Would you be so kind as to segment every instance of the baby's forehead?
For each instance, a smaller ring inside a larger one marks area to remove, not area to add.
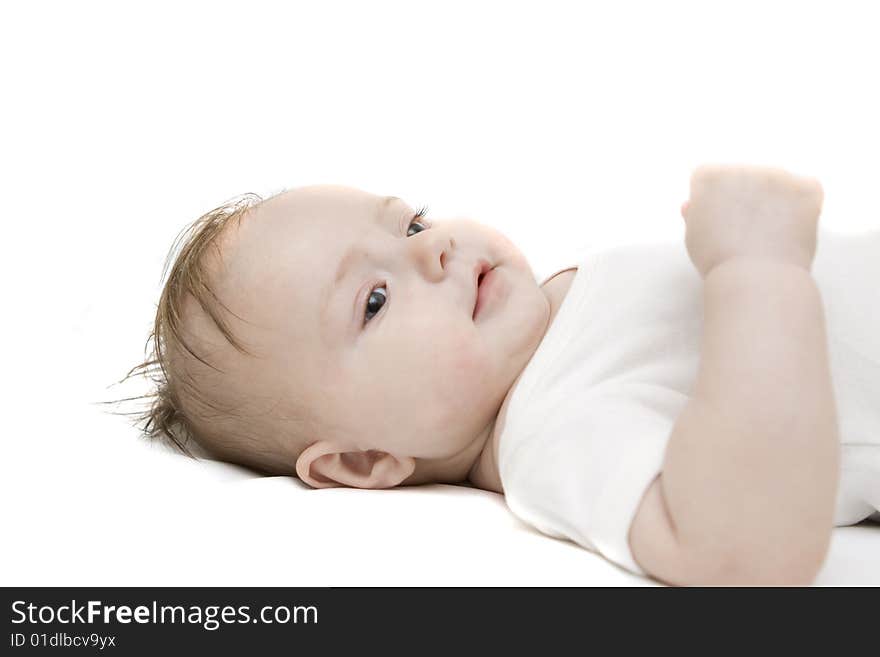
[[[303,223],[313,220],[318,222],[330,218],[358,218],[380,201],[382,197],[358,188],[348,186],[331,184],[322,184],[301,187],[286,191],[267,200],[254,209],[255,216],[264,217],[268,223],[297,221]]]
[[[238,242],[234,247],[243,257],[255,262],[298,246],[303,251],[301,261],[307,262],[316,256],[332,256],[349,236],[358,234],[364,227],[373,223],[395,202],[404,203],[399,197],[377,195],[358,188],[332,184],[321,184],[302,187],[287,191],[268,199],[253,209],[232,240]]]
[[[229,264],[238,261],[238,265],[259,265],[261,259],[271,255],[282,245],[298,243],[308,247],[312,252],[325,250],[328,240],[318,238],[349,227],[360,220],[376,202],[377,196],[356,188],[339,185],[322,184],[303,187],[283,192],[266,200],[250,210],[241,222],[234,223],[223,237],[220,246],[224,260]]]

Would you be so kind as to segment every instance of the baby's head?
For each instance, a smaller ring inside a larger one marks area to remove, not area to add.
[[[145,430],[187,452],[191,440],[207,455],[270,474],[295,475],[312,487],[343,486],[378,488],[407,484],[465,481],[490,439],[501,404],[544,336],[551,306],[522,253],[499,232],[468,219],[433,220],[396,197],[377,196],[348,186],[315,185],[290,190],[263,201],[250,194],[205,214],[179,236],[182,245],[164,285],[151,338],[154,352],[140,368],[152,366],[161,374]],[[478,281],[488,268],[495,268],[481,295],[480,311],[474,316]]]

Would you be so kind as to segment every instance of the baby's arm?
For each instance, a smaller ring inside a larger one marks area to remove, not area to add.
[[[676,422],[667,449],[663,470],[644,503],[666,508],[672,530],[665,542],[648,536],[644,529],[652,523],[633,524],[631,543],[637,562],[658,579],[679,584],[804,584],[812,582],[823,562],[829,546],[839,473],[839,438],[821,297],[809,270],[813,255],[808,248],[807,264],[769,253],[744,254],[708,263],[704,275],[704,321],[700,366],[691,399]]]

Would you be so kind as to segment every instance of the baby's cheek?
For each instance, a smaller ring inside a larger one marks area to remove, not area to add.
[[[450,400],[473,399],[484,394],[491,383],[491,358],[479,341],[474,340],[472,336],[465,336],[450,337],[444,345],[445,356],[442,363],[438,364],[438,374],[442,372],[446,392]]]

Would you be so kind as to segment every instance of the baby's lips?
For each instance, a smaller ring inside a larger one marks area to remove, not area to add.
[[[681,209],[681,214],[683,219],[686,219],[685,214],[686,216],[687,209],[689,205],[689,201],[686,201],[682,204]]]

